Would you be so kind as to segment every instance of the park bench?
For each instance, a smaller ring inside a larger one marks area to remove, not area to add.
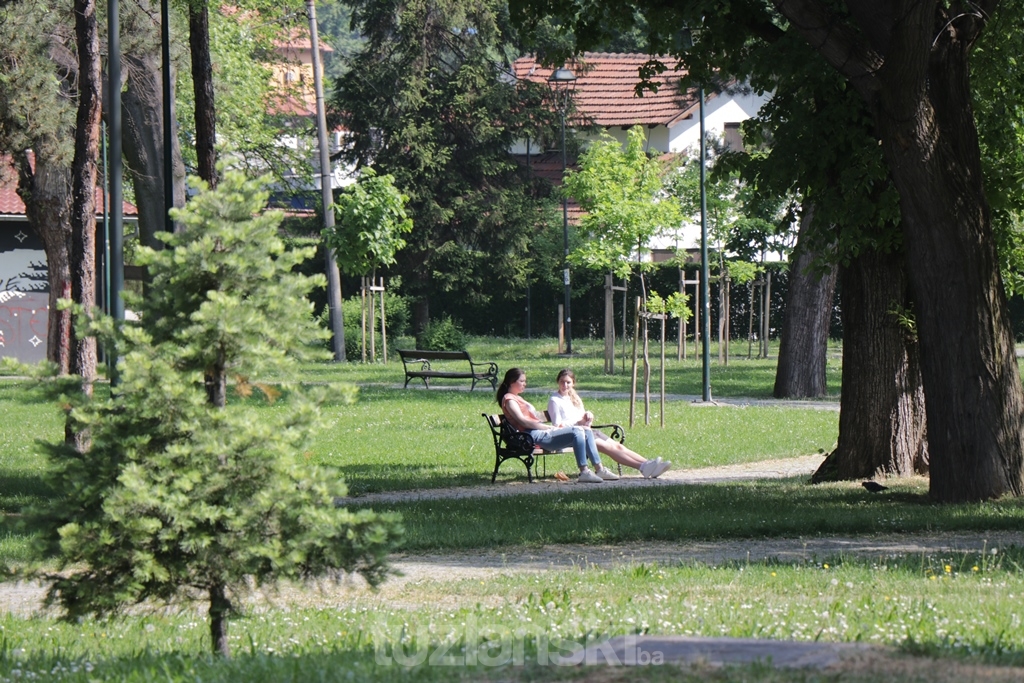
[[[498,367],[495,362],[473,362],[467,351],[398,350],[405,370],[405,389],[411,380],[417,378],[421,378],[428,389],[430,378],[463,378],[472,380],[471,392],[479,381],[487,381],[496,390]],[[453,371],[449,363],[453,363],[465,360],[469,366],[469,370]],[[431,366],[431,361],[444,363],[444,369],[437,369]]]
[[[544,462],[544,472],[542,476],[546,476],[546,457],[550,455],[573,454],[572,447],[558,450],[546,450],[537,445],[529,451],[522,449],[516,448],[509,443],[505,435],[515,430],[502,414],[492,414],[482,413],[491,431],[496,453],[495,466],[492,475],[492,485],[496,480],[496,476],[501,465],[505,460],[516,459],[523,463],[527,468],[528,481],[532,483],[537,462]],[[617,424],[607,424],[605,425],[593,425],[593,429],[600,429],[620,443],[625,443],[625,429]],[[545,420],[551,420],[548,412],[544,411]],[[618,471],[621,476],[621,464],[618,464]]]

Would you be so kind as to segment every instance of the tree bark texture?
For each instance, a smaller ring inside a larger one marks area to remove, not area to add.
[[[823,273],[811,267],[821,254],[808,246],[810,240],[806,237],[813,228],[814,207],[808,204],[804,208],[794,259],[790,267],[788,299],[782,329],[779,357],[773,394],[777,398],[815,398],[827,395],[826,367],[828,335],[837,274],[835,265]]]
[[[72,299],[88,312],[95,306],[96,282],[96,254],[95,250],[96,222],[95,195],[98,167],[101,113],[101,97],[102,77],[95,0],[75,0],[75,29],[79,64],[78,77],[78,105],[76,121],[74,158],[72,164],[72,197],[70,262]],[[86,393],[91,395],[96,372],[96,341],[94,337],[86,337],[72,321],[73,333],[71,343],[70,372],[81,375]]]
[[[900,195],[901,221],[920,344],[921,371],[926,397],[932,498],[941,502],[975,501],[1024,492],[1024,401],[1004,291],[996,257],[989,210],[982,186],[980,152],[972,111],[968,64],[970,50],[998,0],[980,0],[969,13],[931,0],[849,0],[850,19],[835,17],[820,0],[773,0],[782,14],[863,96],[872,115],[890,173]]]
[[[163,130],[161,65],[159,23],[159,11],[152,8],[147,0],[138,0],[142,9],[150,12],[138,12],[124,17],[123,32],[138,39],[138,43],[123,54],[123,71],[126,76],[127,90],[122,94],[123,150],[127,167],[132,178],[138,211],[140,237],[142,244],[158,249],[163,245],[154,238],[155,233],[166,229],[163,178]],[[177,135],[172,137],[172,154],[174,207],[183,207],[185,202],[185,170]]]
[[[910,308],[903,256],[866,250],[841,269],[842,313],[844,326],[842,399],[838,445],[812,478],[812,482],[921,474],[928,472],[924,389],[922,385],[916,337],[901,315]]]
[[[71,310],[58,311],[58,299],[71,297],[70,251],[71,247],[71,171],[66,165],[54,163],[43,153],[36,153],[34,170],[26,151],[17,155],[19,181],[18,193],[25,205],[27,219],[42,239],[47,260],[49,294],[48,299],[49,312],[47,326],[47,360],[57,365],[60,374],[68,374],[70,370],[71,338]]]
[[[195,122],[198,175],[209,184],[210,188],[215,188],[217,183],[216,158],[215,146],[216,140],[216,132],[215,105],[210,45],[208,6],[207,2],[189,2],[189,35],[195,102]]]
[[[209,611],[211,640],[213,654],[225,657],[230,657],[230,645],[228,639],[228,617],[232,607],[230,601],[227,597],[225,587],[221,584],[216,584],[208,589],[210,604]]]

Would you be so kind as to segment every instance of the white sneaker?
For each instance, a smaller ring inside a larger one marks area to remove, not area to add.
[[[654,470],[651,478],[657,478],[663,474],[666,471],[670,469],[672,465],[671,461],[662,461],[659,457],[656,462],[656,467]]]
[[[611,481],[619,480],[619,476],[602,465],[597,471],[596,473],[602,480]]]
[[[653,460],[649,460],[642,463],[638,468],[643,478],[651,478],[655,471],[657,466],[657,462]]]
[[[585,469],[580,471],[578,479],[578,483],[603,483],[603,479],[589,469]]]

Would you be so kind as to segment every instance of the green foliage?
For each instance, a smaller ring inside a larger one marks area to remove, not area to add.
[[[625,277],[640,263],[639,256],[655,235],[678,224],[681,218],[676,200],[661,195],[660,167],[657,161],[649,157],[644,150],[644,134],[641,127],[635,126],[628,133],[626,149],[622,149],[620,143],[607,135],[593,144],[584,152],[579,161],[580,170],[567,172],[563,191],[569,196],[575,197],[585,212],[581,220],[580,230],[589,237],[569,255],[573,262],[604,272],[612,272],[619,277]],[[630,260],[635,253],[638,260]]]
[[[277,14],[286,8],[264,5],[256,12],[223,12],[211,5],[209,13],[211,58],[214,65],[213,73],[219,158],[229,159],[232,165],[254,175],[268,172],[280,180],[313,179],[309,151],[281,143],[289,125],[284,116],[275,115],[272,101],[281,94],[274,92],[271,64],[282,59],[274,50],[274,43],[281,38],[282,22]],[[175,105],[180,134],[183,138],[182,156],[187,168],[195,169],[197,161],[194,143],[195,105],[191,69],[178,69]]]
[[[420,3],[397,4],[381,0],[347,0],[355,24],[367,40],[338,84],[331,106],[348,131],[341,157],[360,166],[373,165],[379,173],[393,175],[396,188],[409,197],[407,209],[415,227],[391,272],[402,275],[406,294],[426,299],[443,294],[477,308],[508,297],[530,277],[529,253],[531,237],[544,220],[536,211],[534,184],[509,152],[518,139],[549,135],[556,117],[542,105],[548,94],[544,85],[510,82],[507,76],[510,62],[516,54],[508,28],[505,4],[498,0],[430,0]]]
[[[395,188],[393,175],[378,176],[374,170],[368,167],[363,169],[359,178],[355,183],[344,188],[332,208],[336,212],[337,223],[334,229],[325,229],[323,233],[326,244],[334,251],[342,271],[348,275],[361,276],[375,272],[378,267],[390,265],[395,262],[395,254],[407,244],[402,237],[413,229],[412,220],[406,215],[405,206],[408,199]]]
[[[653,313],[663,313],[675,318],[681,318],[688,320],[692,317],[693,313],[689,306],[689,295],[678,292],[672,292],[667,299],[663,299],[656,291],[652,290],[648,293],[646,307],[647,311]]]
[[[726,263],[726,271],[735,284],[741,285],[746,284],[754,280],[758,276],[760,269],[758,265],[748,261],[728,260]]]
[[[139,249],[152,281],[145,299],[133,301],[142,321],[116,329],[114,321],[95,312],[90,329],[116,350],[119,383],[113,392],[98,391],[89,399],[79,392],[66,399],[70,429],[88,433],[92,446],[82,453],[67,443],[44,445],[50,462],[47,484],[64,495],[39,505],[31,514],[32,524],[42,529],[37,549],[41,556],[57,555],[59,574],[35,571],[53,581],[46,600],[60,605],[69,619],[88,614],[104,615],[149,599],[166,601],[183,592],[197,591],[230,597],[251,579],[259,583],[322,575],[339,570],[362,572],[372,584],[386,576],[386,557],[402,531],[396,517],[336,508],[333,501],[347,492],[336,471],[311,464],[305,456],[311,433],[317,426],[322,395],[308,398],[294,390],[270,413],[243,399],[219,408],[211,402],[207,386],[211,375],[231,373],[237,395],[246,400],[258,389],[270,402],[282,395],[279,388],[247,381],[250,373],[290,372],[299,360],[325,356],[317,344],[324,337],[304,296],[323,279],[292,272],[313,250],[286,251],[278,233],[280,212],[262,212],[268,193],[238,173],[226,173],[217,191],[203,191],[174,217],[186,227],[182,234],[162,234],[166,250]],[[211,622],[224,618],[211,604]]]
[[[971,60],[971,82],[973,89],[973,108],[979,131],[986,194],[993,211],[993,227],[999,246],[999,255],[1004,285],[1010,294],[1024,294],[1024,194],[1021,189],[1024,178],[1024,63],[1024,36],[1019,29],[1020,19],[1024,7],[1019,0],[1001,2],[978,43]]]
[[[40,156],[59,166],[71,166],[75,108],[69,93],[70,83],[61,81],[65,73],[51,57],[51,50],[74,50],[73,40],[63,44],[61,39],[68,39],[73,22],[70,15],[55,10],[52,3],[45,0],[29,0],[0,9],[0,150],[9,153],[32,149]]]
[[[467,338],[461,326],[457,321],[446,315],[439,319],[430,321],[421,334],[417,345],[424,350],[466,350]]]
[[[321,275],[307,277],[292,272],[294,267],[314,255],[314,248],[287,250],[278,230],[283,214],[264,210],[268,193],[236,171],[227,173],[216,191],[208,191],[200,180],[191,181],[201,192],[183,209],[175,209],[172,217],[186,228],[183,233],[160,236],[168,248],[158,251],[140,246],[137,262],[149,269],[152,284],[146,298],[128,297],[126,303],[140,314],[156,345],[169,341],[177,345],[183,362],[187,359],[190,369],[206,372],[217,365],[229,374],[246,376],[293,367],[300,360],[323,359],[324,353],[317,342],[327,333],[316,325],[304,295],[314,287],[323,287],[326,279]]]

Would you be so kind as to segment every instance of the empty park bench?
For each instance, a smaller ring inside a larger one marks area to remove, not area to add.
[[[566,454],[573,455],[572,447],[558,450],[546,450],[537,445],[529,450],[518,448],[511,444],[507,436],[515,430],[502,414],[491,414],[483,413],[491,432],[496,454],[494,470],[492,474],[492,484],[496,481],[496,477],[501,464],[507,460],[516,459],[523,463],[527,468],[528,481],[532,483],[534,474],[536,470],[535,465],[540,461],[544,463],[544,476],[546,476],[546,456]],[[625,443],[625,429],[617,424],[607,424],[605,425],[593,425],[592,429],[600,429],[620,443]],[[548,412],[544,411],[545,420],[551,420]],[[621,476],[621,464],[618,464],[618,472]]]
[[[471,392],[478,381],[488,381],[493,389],[496,389],[498,369],[497,364],[489,361],[481,362],[473,362],[467,351],[397,350],[402,360],[405,372],[405,389],[411,380],[418,378],[423,380],[426,387],[430,386],[429,381],[432,378],[472,379]],[[453,370],[454,364],[460,361],[468,363],[469,369],[460,371]],[[443,369],[437,369],[431,365],[431,361],[444,363]]]

